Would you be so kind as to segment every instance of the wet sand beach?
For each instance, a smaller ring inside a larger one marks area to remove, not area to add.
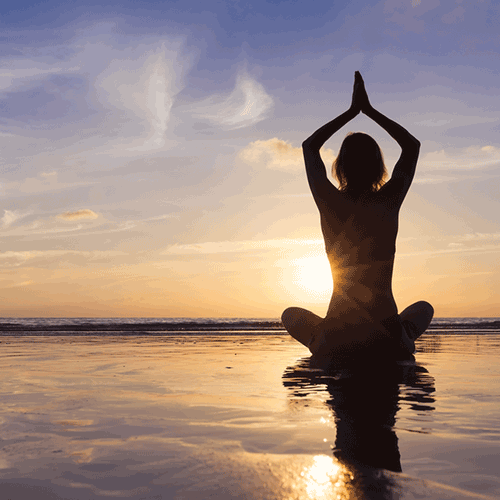
[[[500,393],[500,335],[496,333],[476,334],[444,334],[436,329],[419,340],[415,364],[410,361],[389,369],[372,365],[361,376],[347,371],[324,374],[311,364],[306,349],[281,332],[246,335],[217,334],[162,336],[0,336],[0,398],[0,497],[11,500],[94,499],[112,498],[193,500],[213,498],[278,499],[431,498],[435,499],[496,498],[500,495],[500,423],[498,417]]]

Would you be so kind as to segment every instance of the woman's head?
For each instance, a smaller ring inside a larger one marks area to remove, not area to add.
[[[374,192],[378,190],[384,184],[384,180],[387,175],[382,153],[376,141],[370,136],[366,134],[358,132],[354,133],[350,132],[345,138],[342,144],[338,155],[333,164],[333,172],[339,183],[340,190],[356,193],[362,193],[367,191]]]

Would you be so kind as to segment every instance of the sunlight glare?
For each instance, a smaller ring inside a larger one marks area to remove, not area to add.
[[[303,476],[307,482],[306,489],[309,497],[317,499],[329,497],[332,492],[332,486],[338,487],[338,477],[342,468],[332,460],[332,458],[325,455],[315,455],[313,465],[307,468]]]
[[[307,293],[308,298],[312,298],[316,301],[328,301],[332,292],[332,278],[328,260],[326,255],[317,255],[313,256],[308,256],[295,259],[291,262],[292,272],[292,283],[300,290]]]

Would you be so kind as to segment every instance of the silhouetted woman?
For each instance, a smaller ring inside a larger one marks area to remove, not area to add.
[[[309,348],[315,357],[328,363],[339,364],[370,359],[386,360],[411,358],[415,348],[414,340],[426,330],[433,316],[433,306],[423,301],[411,305],[399,315],[392,291],[392,280],[399,211],[414,176],[420,145],[419,141],[402,127],[373,108],[369,101],[361,74],[356,72],[351,106],[348,110],[319,129],[302,144],[309,186],[320,213],[322,231],[334,283],[333,295],[324,319],[305,309],[294,307],[286,309],[282,316],[283,325],[293,337]],[[328,180],[325,167],[319,152],[326,140],[361,112],[372,119],[392,136],[403,149],[390,180],[384,184],[386,172],[381,151],[374,139],[364,133],[351,133],[345,138],[333,166],[334,173],[339,183],[338,189]]]

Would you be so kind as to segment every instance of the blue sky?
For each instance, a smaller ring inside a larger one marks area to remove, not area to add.
[[[328,268],[323,254],[317,212],[307,189],[299,145],[310,133],[348,107],[355,69],[362,72],[373,105],[409,129],[423,144],[415,182],[403,207],[394,281],[396,299],[402,308],[414,300],[429,299],[440,316],[496,315],[500,304],[499,111],[500,6],[491,1],[388,0],[379,2],[334,2],[329,8],[317,2],[195,2],[18,2],[0,7],[0,138],[2,142],[0,173],[0,288],[5,299],[0,307],[1,316],[246,316],[277,317],[286,305],[302,305],[324,314],[329,295]],[[328,142],[322,156],[331,163],[346,131],[365,130],[380,143],[390,170],[399,154],[398,146],[378,127],[361,116]]]

